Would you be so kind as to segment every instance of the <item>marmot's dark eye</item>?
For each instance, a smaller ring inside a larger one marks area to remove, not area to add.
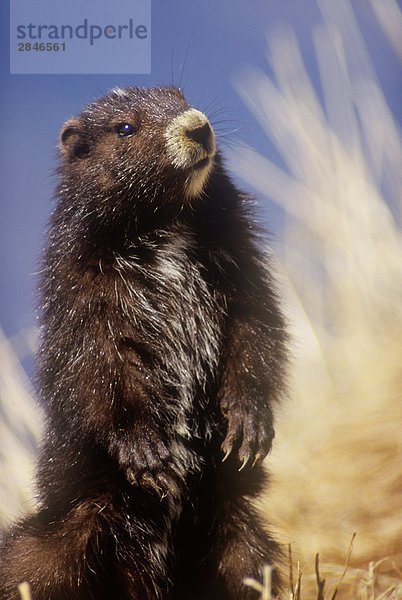
[[[134,134],[136,130],[134,126],[132,124],[128,123],[122,123],[118,125],[117,124],[116,130],[119,136],[121,137],[125,137],[130,136]]]

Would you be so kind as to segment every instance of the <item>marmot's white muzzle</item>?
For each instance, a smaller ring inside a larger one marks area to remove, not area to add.
[[[175,168],[188,172],[185,188],[186,193],[188,197],[194,197],[200,195],[205,185],[212,166],[212,160],[215,153],[215,137],[214,132],[206,116],[201,112],[195,109],[190,109],[175,118],[168,126],[165,133],[167,152]]]
[[[168,126],[165,133],[168,154],[174,166],[179,169],[189,169],[205,161],[205,166],[215,153],[215,136],[212,128],[206,116],[201,112],[195,109],[190,109],[175,118]]]

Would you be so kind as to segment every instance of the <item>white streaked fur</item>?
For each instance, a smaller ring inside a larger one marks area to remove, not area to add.
[[[193,436],[197,436],[198,431],[190,431],[189,420],[193,410],[196,393],[205,389],[208,376],[206,371],[215,372],[218,362],[220,344],[219,309],[203,278],[200,266],[188,257],[194,242],[190,233],[182,226],[169,235],[169,239],[155,251],[156,260],[152,271],[142,264],[136,257],[134,247],[132,256],[126,258],[116,255],[116,266],[121,282],[129,293],[130,303],[123,301],[124,294],[117,291],[120,285],[116,284],[116,297],[128,319],[141,331],[145,317],[147,328],[155,331],[154,342],[158,348],[158,339],[163,340],[163,353],[170,354],[166,358],[166,365],[173,365],[173,369],[159,370],[154,376],[159,378],[160,382],[174,387],[177,394],[176,400],[168,406],[164,405],[163,410],[167,410],[174,417],[176,439],[172,447],[179,473],[183,478],[188,469],[196,468],[194,456],[189,456],[187,450],[179,443],[180,438],[189,439]],[[136,273],[146,275],[156,288],[152,294],[136,285]],[[183,314],[171,308],[189,307]]]
[[[128,91],[123,88],[116,86],[117,87],[113,88],[112,92],[118,96],[124,98],[128,96]]]

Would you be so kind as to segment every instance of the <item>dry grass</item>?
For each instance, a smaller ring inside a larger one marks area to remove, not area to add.
[[[276,445],[269,464],[274,478],[262,508],[276,525],[281,539],[292,543],[295,555],[304,567],[303,592],[306,598],[321,598],[315,593],[314,557],[318,551],[322,560],[321,573],[329,590],[342,571],[345,549],[353,531],[358,532],[350,564],[337,598],[395,598],[402,555],[402,401],[402,236],[401,227],[402,151],[400,133],[379,86],[349,4],[344,0],[334,3],[319,1],[324,22],[313,33],[324,101],[319,99],[306,70],[293,32],[282,32],[269,39],[269,62],[275,78],[271,79],[264,72],[248,71],[237,82],[238,90],[284,159],[286,171],[250,149],[237,150],[236,171],[263,196],[269,196],[286,214],[284,245],[278,252],[279,272],[295,342],[291,382],[292,399],[279,415]],[[394,37],[398,21],[384,27],[388,12],[381,12],[383,30],[391,30]]]
[[[395,564],[391,562],[390,568],[383,572],[383,567],[389,560],[385,559],[376,563],[370,562],[366,570],[350,567],[351,551],[350,546],[344,568],[337,564],[320,564],[319,554],[315,556],[314,573],[310,568],[304,569],[299,561],[295,567],[290,556],[288,586],[279,600],[335,600],[339,598],[362,600],[401,600],[402,593],[401,573]],[[262,584],[252,579],[244,579],[245,586],[250,587],[260,593],[260,600],[278,600],[271,594],[271,567],[266,567]]]
[[[27,582],[23,582],[18,586],[18,590],[20,595],[21,600],[32,600],[31,590],[30,586]]]
[[[0,328],[0,491],[0,527],[6,526],[19,514],[24,513],[34,505],[32,483],[35,466],[35,452],[41,435],[43,418],[33,399],[29,382],[11,345]]]

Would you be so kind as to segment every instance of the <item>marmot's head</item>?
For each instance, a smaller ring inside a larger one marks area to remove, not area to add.
[[[76,198],[86,199],[91,209],[104,215],[107,208],[110,216],[122,209],[126,216],[129,211],[156,211],[170,206],[175,210],[201,195],[213,166],[215,151],[215,136],[207,117],[199,111],[189,106],[180,90],[171,87],[146,89],[138,88],[115,89],[111,93],[91,104],[76,117],[66,123],[61,131],[60,146],[62,158],[61,171],[63,178],[61,190],[74,191]]]

